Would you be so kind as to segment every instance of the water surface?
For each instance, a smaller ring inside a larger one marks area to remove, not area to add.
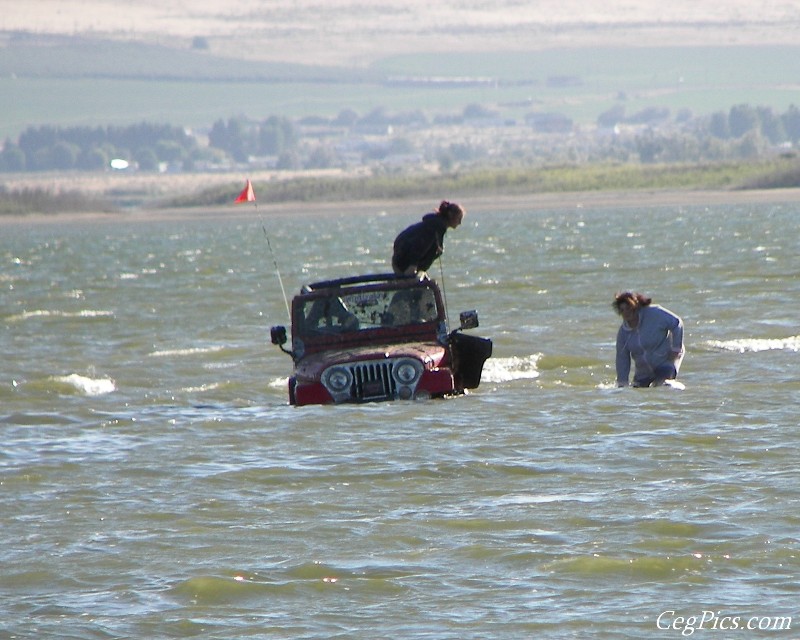
[[[793,203],[739,205],[473,210],[467,200],[463,227],[447,235],[443,263],[430,272],[444,287],[450,315],[477,308],[482,326],[472,332],[495,340],[480,388],[465,397],[444,401],[294,408],[286,404],[290,359],[269,343],[269,326],[288,322],[280,281],[291,296],[304,282],[387,269],[394,234],[424,213],[353,215],[260,216],[195,220],[65,222],[3,225],[0,229],[0,434],[0,568],[0,636],[16,638],[602,638],[686,637],[686,619],[711,611],[719,623],[725,616],[762,626],[734,637],[796,637],[800,622],[797,438],[800,205]],[[687,354],[681,375],[686,391],[615,389],[613,344],[619,320],[609,307],[614,293],[623,289],[640,290],[685,318]]]

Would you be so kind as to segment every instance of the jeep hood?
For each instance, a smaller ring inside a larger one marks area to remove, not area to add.
[[[299,378],[307,380],[318,380],[325,369],[336,364],[343,364],[364,361],[371,361],[407,357],[421,361],[426,370],[439,368],[447,353],[445,347],[435,342],[424,343],[411,343],[395,345],[355,347],[345,349],[320,352],[304,357],[296,363],[295,372]]]

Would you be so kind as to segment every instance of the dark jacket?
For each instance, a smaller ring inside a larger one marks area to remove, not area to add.
[[[429,213],[424,216],[421,221],[408,227],[397,236],[394,242],[394,251],[392,261],[393,268],[399,272],[404,272],[410,265],[416,265],[418,271],[427,271],[437,257],[443,253],[443,239],[449,224],[444,217],[435,213]]]

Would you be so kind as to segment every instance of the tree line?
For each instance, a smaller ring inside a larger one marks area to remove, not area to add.
[[[169,162],[188,157],[196,148],[198,142],[183,129],[175,126],[141,123],[129,126],[87,127],[71,127],[63,128],[52,126],[29,127],[21,134],[16,142],[6,140],[0,153],[0,170],[8,172],[23,171],[77,170],[94,171],[107,169],[113,159],[118,158],[138,163],[144,170],[155,170],[160,162]]]
[[[156,171],[166,167],[190,171],[200,163],[223,163],[227,161],[246,162],[249,155],[278,153],[294,144],[297,138],[293,123],[285,118],[272,117],[261,123],[253,123],[241,118],[216,122],[210,132],[208,146],[200,144],[198,136],[185,128],[163,124],[142,123],[126,126],[88,127],[84,126],[68,127],[43,126],[29,127],[21,133],[17,141],[6,139],[0,152],[0,172],[44,171],[61,170],[97,171],[109,169],[114,158],[124,160],[142,171]]]
[[[362,116],[347,108],[333,118],[311,117],[298,120],[275,116],[257,122],[241,116],[214,122],[207,134],[207,139],[182,127],[145,123],[123,126],[70,127],[40,126],[27,128],[16,141],[7,138],[0,152],[0,172],[69,170],[90,171],[108,170],[113,159],[122,159],[144,172],[171,169],[188,171],[211,166],[250,162],[260,157],[272,157],[277,169],[324,168],[342,165],[346,152],[365,164],[393,154],[419,154],[449,167],[459,162],[477,163],[493,154],[490,148],[473,148],[465,142],[417,143],[401,132],[430,130],[434,128],[485,121],[505,122],[497,112],[479,105],[469,105],[459,114],[428,119],[421,111],[391,114],[379,107]],[[618,160],[652,163],[759,157],[768,147],[795,147],[800,141],[800,109],[793,105],[781,114],[768,107],[737,105],[728,110],[697,117],[683,109],[673,118],[666,107],[650,107],[629,116],[620,102],[597,118],[598,130],[615,130],[626,126],[633,131],[608,141],[582,134],[549,138],[549,150],[520,137],[518,147],[505,149],[502,157],[523,160],[550,160],[561,157],[577,161]],[[359,136],[346,137],[353,132],[385,139],[382,143],[362,144],[354,142]],[[529,114],[525,122],[537,122],[539,114]]]

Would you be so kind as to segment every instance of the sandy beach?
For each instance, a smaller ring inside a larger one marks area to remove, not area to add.
[[[380,201],[376,200],[333,202],[296,202],[272,204],[231,204],[218,207],[168,208],[161,209],[153,208],[113,213],[94,212],[78,213],[14,215],[0,216],[0,225],[41,225],[80,222],[127,223],[207,219],[233,220],[259,219],[263,221],[285,217],[297,217],[312,213],[316,215],[399,215],[420,214],[434,209],[438,203],[429,199],[411,198],[406,200]],[[468,211],[487,212],[502,210],[546,210],[617,209],[637,207],[689,207],[759,203],[800,203],[800,188],[759,190],[663,190],[570,192],[458,197],[446,193],[443,197],[459,201]]]

